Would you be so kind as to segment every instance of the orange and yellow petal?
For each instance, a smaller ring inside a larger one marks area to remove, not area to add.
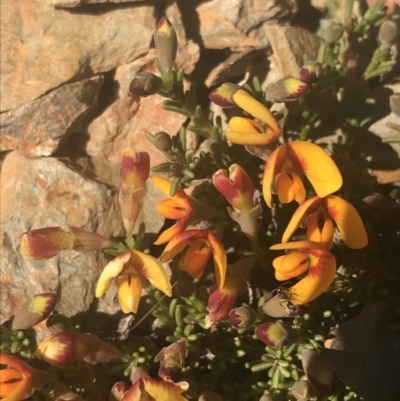
[[[118,277],[117,285],[118,291],[117,289],[118,299],[123,313],[136,313],[138,308],[141,296],[142,288],[142,278],[138,275],[129,274]]]
[[[124,267],[124,264],[130,260],[131,256],[131,252],[129,251],[118,256],[112,260],[106,265],[101,274],[97,283],[95,295],[97,298],[102,296],[110,287],[113,280],[114,279],[119,276]]]
[[[274,184],[276,173],[275,174],[276,168],[276,163],[280,160],[281,156],[281,152],[283,152],[286,147],[280,146],[270,154],[266,163],[263,176],[262,188],[263,190],[263,196],[266,203],[269,207],[272,207],[272,188]]]
[[[232,96],[232,98],[235,104],[254,117],[266,123],[270,127],[272,131],[276,131],[280,132],[282,131],[281,127],[272,112],[264,105],[249,94],[249,93],[242,89],[238,89]]]
[[[167,262],[172,259],[177,255],[194,239],[199,238],[199,235],[198,234],[200,230],[189,230],[180,232],[171,239],[166,246],[162,254],[159,259],[161,263]],[[203,234],[200,238],[206,238],[206,234],[204,231],[204,236]]]
[[[168,296],[172,296],[172,287],[170,281],[168,277],[165,269],[162,264],[159,260],[152,256],[139,251],[131,251],[132,256],[129,262],[135,269],[138,272],[143,276],[147,278],[154,287],[163,292]]]
[[[284,204],[290,203],[294,200],[299,203],[303,202],[306,197],[306,192],[303,184],[301,179],[297,173],[291,172],[284,172],[277,175],[276,180],[276,191],[280,202]]]
[[[212,251],[209,246],[205,240],[200,239],[194,241],[189,247],[180,260],[179,264],[179,268],[184,271],[188,272],[192,277],[196,278],[200,278],[203,274],[205,268],[212,254]]]
[[[172,382],[168,381],[157,381],[153,379],[149,378],[142,378],[135,382],[131,388],[126,392],[121,401],[148,401],[152,400],[173,401],[189,401],[180,394],[185,390],[180,387]]]
[[[324,197],[340,189],[343,182],[341,174],[333,159],[319,146],[309,142],[299,141],[295,141],[288,144],[291,150],[291,158],[293,158],[296,164],[300,164],[302,173],[306,176],[312,185],[316,193],[320,197]]]
[[[218,288],[222,288],[224,286],[226,273],[227,269],[227,256],[224,248],[222,244],[219,240],[213,233],[209,231],[207,235],[207,239],[213,253],[214,262],[214,266],[216,281]]]
[[[325,200],[326,209],[331,218],[335,221],[344,242],[349,248],[356,249],[364,248],[368,243],[368,237],[363,222],[356,209],[348,201],[336,196],[328,196]]]
[[[183,208],[190,206],[190,202],[188,197],[182,188],[178,188],[178,189],[175,195],[171,197],[170,190],[172,185],[171,181],[165,178],[158,176],[151,176],[151,180],[156,187],[164,193],[164,195],[168,197]]]
[[[323,204],[323,200],[317,196],[313,197],[305,201],[297,208],[290,221],[282,237],[282,243],[288,242],[290,238],[303,222],[310,214],[315,212]]]
[[[3,401],[19,401],[30,394],[32,378],[32,373],[30,367],[25,363],[16,357],[12,355],[0,352],[0,364],[8,366],[8,368],[0,369],[0,395]]]
[[[182,206],[182,204],[178,203],[173,199],[167,199],[160,201],[157,205],[157,212],[162,216],[169,219],[176,220],[182,219],[188,212],[188,206],[190,209],[190,203],[188,203],[187,207]]]
[[[322,294],[332,283],[334,280],[336,272],[336,261],[333,255],[328,251],[316,249],[303,250],[309,257],[310,262],[309,269],[307,276],[302,279],[289,289],[291,296],[291,301],[297,305],[302,305],[312,301]]]
[[[160,235],[154,243],[156,245],[161,245],[172,240],[172,239],[184,230],[188,224],[191,216],[188,214],[183,218],[177,221],[177,223],[166,230],[160,234]]]
[[[306,236],[308,240],[325,244],[326,248],[329,249],[332,247],[333,241],[334,228],[333,221],[325,211],[322,211],[311,214],[308,218],[307,228],[307,232]]]
[[[279,281],[287,280],[289,278],[297,277],[306,271],[309,267],[309,258],[304,252],[298,251],[296,252],[292,252],[278,257],[273,260],[273,266],[275,269],[277,274],[276,277],[278,280],[282,277],[285,277]]]

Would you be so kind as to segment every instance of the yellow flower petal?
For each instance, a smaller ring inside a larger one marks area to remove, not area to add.
[[[276,178],[277,193],[280,202],[284,204],[290,203],[294,200],[299,203],[303,202],[306,197],[306,192],[303,184],[300,177],[295,172],[289,173],[284,173],[286,172],[278,174]]]
[[[306,277],[305,277],[289,289],[291,296],[291,301],[297,305],[302,305],[312,301],[322,294],[330,285],[334,280],[336,272],[336,261],[334,257],[330,252],[313,249],[308,249],[307,253],[310,259],[310,264],[309,271]]]
[[[189,205],[190,207],[190,202],[187,195],[186,194],[182,188],[179,188],[175,195],[171,198],[170,192],[171,187],[173,183],[169,180],[165,178],[158,176],[153,176],[152,175],[151,180],[156,187],[160,190],[168,197],[172,199],[177,205],[181,205],[184,209],[185,208]]]
[[[152,256],[138,251],[132,251],[132,259],[137,258],[134,264],[141,265],[141,269],[140,273],[149,280],[152,285],[156,288],[163,292],[168,296],[172,296],[172,289],[171,284],[164,267],[160,261]]]
[[[124,313],[136,313],[137,311],[141,296],[142,288],[142,278],[138,275],[129,274],[118,277],[117,285],[118,289],[117,293],[119,302]]]
[[[195,240],[189,247],[180,260],[179,264],[179,268],[184,271],[188,272],[192,277],[196,278],[200,278],[203,274],[205,268],[212,254],[212,252],[209,246],[206,241],[202,240]]]
[[[184,230],[188,223],[190,219],[190,215],[186,215],[183,219],[179,220],[176,224],[172,226],[160,234],[160,235],[154,243],[154,245],[161,245],[167,242],[172,240],[173,238]]]
[[[174,200],[172,199],[167,199],[160,201],[157,205],[157,210],[160,215],[166,218],[174,220],[178,220],[183,218],[187,213],[187,208],[183,207]]]
[[[311,214],[308,219],[307,228],[307,238],[308,240],[325,244],[326,248],[329,249],[332,247],[334,230],[333,223],[332,219],[329,217],[325,211],[324,211]]]
[[[241,108],[254,117],[266,123],[273,131],[277,131],[281,132],[281,128],[278,122],[273,114],[269,109],[253,97],[247,92],[245,90],[239,89],[233,94],[232,98],[234,102],[237,106]]]
[[[227,256],[225,250],[223,246],[216,236],[209,231],[207,238],[213,253],[215,274],[218,288],[223,288],[225,281],[226,272],[227,268]]]
[[[187,399],[180,394],[184,391],[180,387],[176,385],[172,382],[166,381],[155,381],[157,380],[143,378],[141,380],[143,384],[144,391],[148,393],[154,400],[167,401],[187,401]]]
[[[118,256],[112,260],[106,265],[101,274],[98,281],[95,295],[97,298],[102,296],[110,287],[112,282],[120,273],[123,270],[124,264],[128,262],[131,257],[131,252],[129,251]]]
[[[316,211],[323,203],[322,199],[316,196],[314,196],[304,202],[297,208],[290,221],[282,237],[282,243],[287,242],[293,234],[300,226],[305,219],[306,219],[308,215]]]
[[[277,272],[281,275],[287,278],[297,277],[306,271],[309,267],[309,257],[304,253],[299,251],[297,252],[292,252],[288,254],[278,257],[273,260],[273,266]]]
[[[266,203],[269,207],[272,207],[272,188],[274,180],[276,173],[275,174],[277,162],[282,158],[281,153],[285,151],[285,147],[281,146],[276,149],[276,150],[272,152],[268,158],[265,168],[263,176],[263,185],[262,183],[263,191],[263,196]]]
[[[336,191],[341,187],[343,182],[341,174],[338,168],[331,157],[319,146],[310,142],[298,141],[294,141],[289,144],[295,158],[301,166],[301,170],[307,177],[319,197],[324,197]]]
[[[270,247],[269,249],[274,250],[299,250],[308,249],[327,250],[326,247],[322,244],[316,242],[305,240],[301,240],[303,241],[295,241],[286,243],[276,244]]]
[[[328,196],[325,201],[327,211],[338,227],[344,242],[349,248],[356,249],[364,248],[368,243],[368,237],[363,222],[356,209],[347,201],[337,196]]]

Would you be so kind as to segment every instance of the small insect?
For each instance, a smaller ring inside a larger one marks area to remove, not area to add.
[[[299,309],[296,304],[294,304],[291,300],[292,293],[289,288],[288,288],[284,286],[281,286],[274,290],[279,298],[282,299],[281,305],[286,302],[286,306],[291,313],[298,313]]]

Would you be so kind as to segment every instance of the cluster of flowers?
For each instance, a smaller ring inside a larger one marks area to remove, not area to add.
[[[178,267],[196,279],[202,277],[209,261],[213,258],[215,275],[215,288],[209,293],[206,327],[227,318],[235,328],[245,327],[244,320],[256,320],[241,308],[232,309],[238,296],[247,286],[250,273],[256,258],[244,258],[232,265],[228,265],[226,252],[222,243],[220,230],[192,228],[195,223],[213,217],[213,209],[189,196],[180,188],[171,196],[172,181],[159,176],[151,176],[152,183],[168,197],[157,205],[158,212],[165,218],[176,220],[176,224],[164,231],[155,241],[155,245],[167,244],[160,257],[156,258],[140,250],[141,244],[134,241],[133,232],[144,197],[146,184],[150,171],[149,153],[126,148],[123,152],[121,167],[122,184],[119,197],[123,222],[126,233],[126,243],[120,243],[77,227],[69,227],[68,231],[60,227],[49,227],[25,232],[22,237],[21,250],[23,255],[36,260],[46,260],[65,250],[83,251],[108,250],[117,256],[106,265],[99,278],[96,289],[96,297],[102,297],[116,280],[118,300],[124,313],[136,313],[141,299],[144,278],[167,296],[172,296],[172,286],[163,264],[170,261],[184,251]],[[262,185],[263,197],[267,206],[271,208],[275,193],[281,204],[297,201],[300,205],[293,215],[282,237],[282,243],[271,246],[270,250],[285,250],[286,254],[273,260],[276,280],[284,281],[300,277],[299,281],[291,287],[285,287],[266,303],[264,310],[268,313],[273,302],[285,310],[286,316],[299,313],[299,308],[320,296],[333,282],[336,271],[336,259],[330,251],[333,244],[335,223],[343,241],[348,247],[358,249],[367,246],[367,235],[362,221],[355,208],[343,198],[333,194],[342,187],[342,176],[332,158],[318,145],[300,140],[279,145],[266,159]],[[255,118],[233,117],[229,122],[229,130],[224,134],[232,143],[262,149],[281,138],[282,130],[272,111],[236,84],[224,84],[210,94],[210,99],[223,106],[237,106]],[[255,195],[255,186],[248,174],[239,164],[232,164],[227,172],[223,169],[214,172],[212,179],[214,186],[225,198],[230,205],[228,213],[254,245],[257,241],[258,219],[263,209]],[[68,331],[55,333],[39,345],[35,354],[51,364],[66,364],[81,361],[95,363],[118,356],[118,351],[91,334]],[[185,400],[181,393],[185,391],[185,385],[174,384],[171,374],[161,374],[162,382],[155,381],[142,372],[133,371],[132,387],[118,383],[114,386],[115,399],[125,401],[147,399]],[[1,353],[0,363],[9,367],[0,371],[6,401],[21,399],[21,394],[27,396],[36,387],[32,385],[33,371],[16,357]],[[276,101],[287,101],[299,98],[317,79],[320,71],[318,63],[310,62],[299,71],[299,78],[287,77],[268,88],[269,97]],[[164,18],[157,27],[163,38],[175,45],[172,53],[176,52],[176,37]],[[164,352],[158,360],[165,361],[165,355],[173,355],[173,364],[182,366],[185,351]],[[306,240],[288,242],[300,226],[306,226]],[[308,198],[303,181],[305,176],[316,194]],[[173,63],[169,54],[160,57],[161,62],[170,67]],[[258,338],[264,336],[258,328]],[[81,398],[54,398],[60,400]]]

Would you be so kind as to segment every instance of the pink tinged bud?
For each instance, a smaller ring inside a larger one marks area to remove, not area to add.
[[[215,288],[211,293],[208,300],[207,307],[209,314],[206,318],[206,328],[210,327],[214,324],[227,318],[238,296],[238,292],[234,291],[232,292],[228,291],[224,291],[224,289]]]
[[[254,190],[254,185],[251,179],[241,166],[237,164],[233,164],[229,169],[229,178],[227,171],[223,169],[218,170],[213,176],[213,183],[217,190],[222,193],[228,202],[233,206],[236,211],[245,212],[249,212],[254,206],[253,198],[255,189]]]
[[[130,236],[132,233],[135,225],[140,212],[144,197],[145,193],[143,188],[139,188],[133,192],[129,191],[125,186],[121,186],[119,194],[119,201],[121,209],[121,213],[125,230]]]
[[[131,82],[128,89],[130,94],[141,97],[145,97],[156,94],[162,87],[163,84],[161,78],[151,73],[145,72],[140,72]]]
[[[176,32],[167,18],[162,17],[156,26],[156,30],[154,36],[155,46],[158,58],[165,68],[170,69],[174,66],[178,45]]]
[[[233,95],[237,90],[241,88],[239,85],[231,83],[225,83],[210,92],[209,97],[211,101],[219,106],[226,108],[235,106],[235,102],[233,100]]]
[[[42,261],[57,255],[60,251],[70,249],[72,248],[74,240],[74,235],[66,231],[59,227],[48,227],[25,232],[22,236],[21,245],[21,253],[28,258]]]
[[[52,312],[57,301],[57,295],[53,293],[42,293],[34,296],[32,300],[25,302],[17,312],[13,320],[12,326],[13,330],[20,330],[27,329],[46,319],[50,314]]]
[[[50,364],[53,365],[67,365],[82,360],[87,355],[88,351],[87,344],[82,334],[78,332],[59,332],[47,338],[40,344],[35,352],[35,356],[40,357]]]
[[[297,100],[301,96],[308,90],[309,86],[306,82],[301,81],[301,80],[291,76],[287,76],[272,84],[267,88],[265,96],[268,101],[275,103],[279,103],[292,101]]]
[[[251,308],[247,306],[241,306],[236,308],[235,308],[230,311],[228,320],[232,327],[236,329],[240,329],[247,328],[254,324],[257,318],[257,312]]]
[[[173,343],[169,346],[163,348],[155,358],[155,362],[160,361],[160,367],[158,373],[159,377],[165,380],[170,380],[176,382],[178,379],[185,362],[186,345],[182,340],[177,342]]]
[[[257,338],[265,344],[268,345],[273,346],[278,349],[280,349],[284,346],[288,346],[296,342],[297,337],[297,333],[291,326],[279,321],[274,322],[269,322],[261,324],[255,331]]]
[[[69,226],[70,231],[74,234],[75,237],[72,249],[79,252],[86,252],[95,251],[108,248],[112,246],[112,241],[108,238],[96,233],[90,232],[78,227]]]
[[[137,189],[145,187],[145,183],[149,177],[150,169],[150,158],[148,152],[136,152],[131,148],[124,148],[122,157],[120,173],[123,185],[130,191],[133,192]]]
[[[124,395],[130,388],[131,386],[127,383],[123,381],[118,381],[120,382],[115,383],[111,390],[109,401],[120,401]]]
[[[320,76],[322,72],[322,71],[321,67],[319,63],[315,61],[310,61],[308,62],[302,66],[299,72],[299,79],[303,82],[307,83],[308,84],[312,84],[316,82]]]
[[[395,93],[397,94],[392,94],[389,98],[389,103],[391,111],[393,112],[395,116],[400,118],[400,93]]]
[[[305,349],[302,354],[302,364],[303,368],[308,380],[317,391],[322,394],[326,396],[332,395],[334,391],[335,377],[333,370],[329,367],[325,359],[318,353],[314,350]]]

